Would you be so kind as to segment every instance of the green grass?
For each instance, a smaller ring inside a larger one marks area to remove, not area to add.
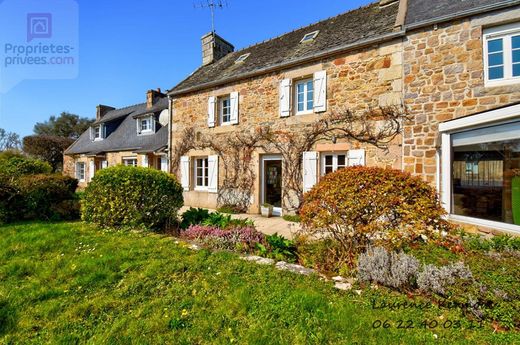
[[[101,344],[230,344],[353,344],[413,344],[436,343],[500,344],[520,342],[520,334],[514,332],[494,334],[487,323],[480,329],[469,329],[470,323],[458,311],[432,308],[423,312],[417,309],[394,311],[372,309],[371,298],[405,301],[406,297],[379,290],[364,290],[360,297],[354,292],[345,292],[334,289],[331,283],[322,281],[317,277],[305,277],[242,261],[234,253],[214,253],[204,250],[194,252],[169,237],[144,233],[103,231],[81,223],[28,223],[0,227],[0,344],[74,344],[78,343]],[[419,325],[423,320],[436,321],[441,324],[448,320],[461,320],[461,329],[424,329]],[[416,329],[396,329],[399,320],[413,320]],[[389,320],[392,327],[373,329],[372,324],[377,320]]]

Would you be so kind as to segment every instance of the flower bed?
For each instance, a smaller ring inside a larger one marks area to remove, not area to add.
[[[194,240],[202,244],[215,249],[234,250],[247,253],[255,251],[258,243],[265,243],[265,235],[257,231],[254,227],[250,226],[236,227],[224,230],[216,226],[198,225],[191,225],[187,230],[182,232],[180,237],[190,240]]]

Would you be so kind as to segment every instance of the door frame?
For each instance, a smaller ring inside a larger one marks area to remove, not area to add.
[[[265,183],[264,166],[266,161],[277,161],[279,160],[282,164],[282,172],[283,170],[283,162],[282,155],[276,154],[268,154],[264,155],[261,155],[260,160],[260,199],[259,197],[260,203],[260,207],[264,203],[265,193]],[[282,211],[283,213],[282,207],[273,207],[273,216],[282,216]],[[282,191],[282,201],[283,203],[283,188]],[[282,184],[283,182],[283,172],[282,174]]]

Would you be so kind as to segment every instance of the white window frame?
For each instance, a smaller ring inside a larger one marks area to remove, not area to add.
[[[312,32],[311,32],[304,35],[305,36],[301,39],[300,43],[305,43],[313,41],[317,36],[319,34],[319,30],[317,30]]]
[[[512,57],[513,53],[512,46],[512,37],[520,35],[520,23],[514,23],[512,24],[504,25],[484,30],[483,41],[483,50],[485,85],[490,87],[495,86],[500,86],[518,83],[520,83],[520,76],[513,77],[513,64]],[[494,40],[497,39],[503,39],[503,58],[504,78],[489,80],[488,42],[489,41]]]
[[[86,163],[84,162],[76,162],[76,178],[81,182],[85,182],[86,176]]]
[[[122,160],[122,164],[126,166],[132,166],[137,167],[137,157],[123,157]],[[127,163],[131,161],[136,163],[129,164]]]
[[[218,102],[219,120],[219,124],[222,126],[231,125],[232,123],[231,119],[232,117],[231,110],[232,112],[231,105],[231,99],[230,95],[228,95],[224,96],[218,97]],[[226,115],[228,116],[228,120],[224,122],[224,109],[227,109],[228,113]],[[224,102],[227,101],[229,106],[225,107],[224,106]]]
[[[510,122],[516,122],[520,117],[520,105],[514,105],[505,108],[493,110],[471,116],[461,118],[439,124],[439,131],[441,135],[441,143],[442,147],[440,168],[437,174],[441,174],[441,185],[440,198],[443,206],[449,215],[449,219],[469,224],[491,228],[515,234],[520,234],[520,226],[518,225],[459,215],[455,215],[451,213],[452,205],[452,140],[451,135],[469,130],[489,127]]]
[[[138,118],[137,122],[138,134],[141,135],[153,134],[155,130],[155,123],[153,115],[149,115],[151,116],[141,117],[143,118]],[[143,130],[142,127],[144,121],[148,122],[147,128]]]
[[[299,115],[312,114],[314,111],[314,82],[313,78],[307,78],[303,79],[294,81],[294,91],[293,89],[294,95],[294,109],[295,115]],[[303,93],[304,99],[303,101],[304,109],[301,111],[298,110],[298,85],[304,85],[304,89]],[[309,96],[308,83],[311,83],[313,90],[312,97],[311,102],[312,100],[312,106],[309,110],[308,105]]]
[[[340,152],[323,152],[320,154],[321,158],[321,163],[320,161],[321,169],[320,168],[321,176],[325,176],[326,162],[326,157],[328,156],[332,156],[333,161],[332,162],[332,172],[333,172],[337,171],[340,166],[338,164],[338,156],[343,155],[345,156],[345,165],[344,165],[340,167],[344,168],[349,166],[348,156],[348,152],[346,151],[342,151]]]
[[[208,155],[203,157],[194,157],[193,160],[194,164],[193,165],[194,169],[193,173],[194,179],[194,190],[199,191],[207,191],[209,186],[209,159]],[[202,175],[198,176],[199,166],[200,163],[202,163],[201,169]],[[202,185],[198,185],[198,177],[202,177]]]
[[[100,125],[93,126],[92,129],[92,140],[95,141],[100,141],[104,139],[105,135],[104,130],[105,132],[105,129],[104,124],[98,124]]]

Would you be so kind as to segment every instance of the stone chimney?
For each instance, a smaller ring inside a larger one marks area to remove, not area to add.
[[[158,100],[158,98],[162,98],[166,96],[166,95],[162,93],[160,88],[157,88],[157,90],[153,90],[151,89],[147,91],[147,107],[148,109],[155,105]]]
[[[101,104],[97,106],[96,121],[98,121],[108,112],[115,109],[116,108],[104,105],[101,105]]]
[[[203,66],[210,64],[222,58],[226,55],[234,51],[234,46],[213,32],[211,32],[203,36],[201,40],[202,42],[202,54]]]

